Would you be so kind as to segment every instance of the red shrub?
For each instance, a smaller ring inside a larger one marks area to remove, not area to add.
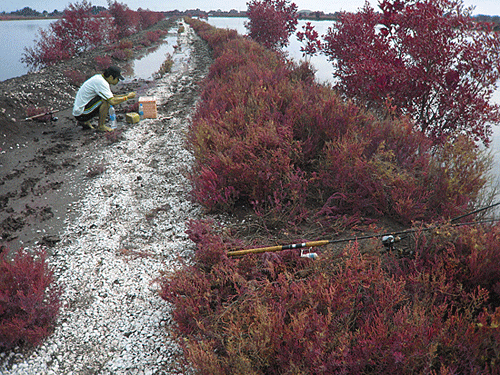
[[[249,20],[246,26],[248,30],[248,35],[257,42],[268,48],[277,49],[288,45],[290,36],[295,30],[298,22],[297,9],[297,5],[286,0],[253,0],[248,3],[247,15]]]
[[[144,30],[154,25],[165,18],[164,14],[161,12],[155,12],[147,10],[138,9],[139,21],[140,29]]]
[[[351,243],[341,250],[328,247],[315,262],[300,257],[294,250],[228,259],[226,251],[242,247],[227,228],[208,222],[191,221],[188,233],[197,246],[192,263],[162,279],[162,297],[175,305],[174,315],[181,344],[190,366],[200,373],[293,374],[399,373],[468,373],[497,374],[500,330],[500,256],[498,250],[499,225],[491,227],[455,227],[450,225],[410,234],[401,254],[413,254],[413,258],[402,258],[397,251],[382,252],[380,243],[365,244],[362,255],[359,242]],[[459,215],[476,201],[488,163],[469,139],[461,138],[438,149],[407,120],[389,117],[383,121],[350,102],[344,102],[330,88],[316,85],[302,69],[248,39],[212,37],[213,29],[194,23],[218,54],[204,84],[200,102],[188,132],[188,144],[194,152],[195,161],[191,175],[194,197],[211,209],[229,210],[250,205],[271,224],[286,223],[288,229],[309,211],[326,227],[333,222],[356,223],[369,215],[391,216],[405,223],[415,220],[431,221]]]
[[[129,49],[117,49],[112,52],[112,57],[117,60],[123,61],[127,61],[131,59],[133,56],[133,51]]]
[[[51,333],[56,318],[59,312],[60,304],[59,297],[62,290],[55,284],[52,272],[47,265],[45,252],[41,251],[33,255],[21,249],[10,261],[6,251],[0,254],[0,348],[8,349],[22,343],[33,345],[38,344]]]
[[[79,86],[85,81],[86,77],[81,71],[71,70],[70,71],[69,69],[64,71],[64,76],[68,78],[69,82],[73,85],[78,87]]]
[[[333,220],[346,214],[357,216],[390,216],[404,223],[420,220],[430,221],[443,217],[452,217],[464,212],[475,202],[484,183],[488,165],[481,151],[466,139],[460,138],[438,150],[433,149],[431,144],[422,133],[413,130],[413,124],[408,120],[391,118],[381,121],[374,115],[362,110],[352,102],[344,102],[329,88],[318,85],[299,67],[257,44],[227,32],[220,32],[197,21],[194,25],[217,53],[217,58],[211,67],[188,136],[189,145],[194,151],[195,163],[191,176],[193,183],[193,197],[211,210],[231,210],[235,205],[252,204],[258,212],[281,212],[281,218],[299,222],[308,208],[313,209]],[[289,189],[298,175],[304,188],[300,195]]]
[[[108,8],[109,13],[113,18],[114,25],[117,31],[117,38],[120,39],[125,38],[139,31],[141,19],[139,13],[129,9],[127,5],[116,1],[109,1]]]
[[[106,56],[96,56],[94,60],[95,61],[97,70],[101,71],[106,69],[107,68],[112,65],[112,60],[110,56],[108,55],[104,55]]]
[[[111,19],[106,13],[100,13],[99,16],[92,14],[92,8],[91,4],[84,0],[82,3],[72,4],[65,10],[62,18],[50,24],[49,30],[40,30],[40,35],[39,39],[33,48],[26,48],[22,60],[26,64],[34,69],[41,67],[52,65],[62,60],[66,60],[83,52],[111,42],[114,38],[114,30]]]
[[[412,1],[408,0],[386,0],[378,2],[381,12],[376,12],[368,3],[360,12],[354,13],[341,12],[338,22],[333,24],[325,37],[324,52],[336,66],[335,75],[338,79],[337,89],[348,97],[357,100],[360,104],[384,113],[387,100],[391,100],[398,112],[414,119],[416,128],[423,132],[436,143],[440,144],[459,134],[466,134],[473,140],[488,143],[491,132],[491,125],[500,122],[499,107],[490,100],[500,76],[500,36],[486,25],[482,25],[471,18],[469,10],[464,8],[461,0]]]
[[[357,243],[348,245],[338,257],[325,251],[314,263],[300,258],[297,252],[287,251],[276,254],[250,255],[237,259],[228,259],[223,253],[235,244],[217,234],[205,223],[191,222],[190,237],[206,255],[196,256],[194,264],[164,278],[162,297],[175,304],[174,316],[180,333],[185,339],[182,343],[188,362],[200,372],[272,374],[293,373],[398,373],[402,374],[455,372],[494,374],[498,354],[497,341],[500,337],[500,311],[495,304],[488,305],[488,291],[464,285],[453,269],[461,267],[456,257],[440,250],[449,237],[445,234],[417,238],[415,244],[418,254],[415,260],[394,258],[389,253],[385,262],[361,254]],[[477,238],[486,239],[483,233],[477,233]],[[498,259],[492,259],[492,263],[498,264]]]
[[[147,32],[147,39],[151,42],[157,42],[160,38],[161,34],[157,32],[149,31],[151,32]]]

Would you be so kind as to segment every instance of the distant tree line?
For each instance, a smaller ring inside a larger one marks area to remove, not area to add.
[[[204,18],[211,17],[247,17],[247,11],[240,11],[233,9],[227,11],[217,10],[203,11],[198,8],[184,11],[174,10],[164,12],[165,16],[169,17],[176,16],[184,16]],[[7,13],[5,11],[0,13],[0,19],[24,18],[51,17],[55,18],[63,16],[63,12],[56,9],[51,12],[44,10],[42,13],[28,7],[24,7],[23,9]],[[323,20],[337,20],[339,13],[326,13],[322,11],[298,11],[298,19]],[[500,30],[500,16],[478,15],[473,17],[478,22],[489,22],[495,24],[495,30]],[[92,6],[92,14],[97,14],[108,9],[104,7],[100,6]]]
[[[55,8],[51,13],[46,10],[40,12],[29,7],[24,7],[23,9],[14,11],[9,13],[4,11],[0,13],[0,19],[5,19],[28,18],[58,18],[62,16],[65,11],[60,11]],[[92,11],[91,11],[94,15],[106,10],[106,8],[101,6],[92,6]]]

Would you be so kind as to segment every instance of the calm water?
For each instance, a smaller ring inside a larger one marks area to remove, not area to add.
[[[20,60],[24,52],[24,47],[33,47],[35,38],[37,37],[39,29],[47,29],[53,20],[24,20],[22,21],[0,21],[0,49],[2,52],[0,55],[0,81],[26,74],[28,69]]]
[[[50,24],[53,20],[25,20],[21,21],[0,21],[0,48],[3,52],[0,55],[0,81],[24,75],[29,71],[28,67],[20,62],[26,47],[33,47],[35,44],[35,39],[38,38],[40,29],[48,29]],[[136,60],[129,62],[124,71],[124,77],[133,78],[151,79],[152,75],[157,71],[166,58],[167,54],[173,55],[173,47],[177,42],[177,28],[172,28],[164,40],[165,42],[142,57]]]

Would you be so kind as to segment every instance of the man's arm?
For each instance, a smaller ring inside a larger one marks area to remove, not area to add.
[[[135,92],[131,92],[125,95],[121,95],[115,96],[108,100],[108,103],[111,105],[117,105],[122,103],[135,97],[136,95],[136,93]]]

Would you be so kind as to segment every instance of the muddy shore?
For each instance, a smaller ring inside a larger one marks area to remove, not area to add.
[[[89,170],[97,166],[86,165],[76,155],[77,151],[91,150],[97,154],[110,143],[106,136],[92,131],[84,131],[78,127],[71,113],[71,109],[78,86],[71,84],[66,72],[77,71],[88,77],[100,72],[95,62],[95,57],[105,55],[107,51],[103,48],[54,66],[19,77],[0,82],[0,248],[14,250],[24,247],[40,244],[52,246],[60,240],[60,232],[64,227],[66,221],[74,217],[73,203],[80,198],[77,187],[83,184],[88,178]],[[133,91],[144,92],[154,86],[155,82],[136,79],[129,79],[111,88],[117,94]],[[56,113],[47,121],[24,121],[28,115],[27,109],[35,107],[61,111]],[[162,21],[147,31],[160,29],[170,30],[178,20],[171,19]],[[124,121],[125,112],[138,98],[119,106],[118,111],[119,120]],[[139,42],[145,31],[131,37],[136,46],[140,46]],[[133,51],[136,58],[146,53],[147,49],[143,47]],[[123,66],[125,62],[114,60],[114,65]]]

